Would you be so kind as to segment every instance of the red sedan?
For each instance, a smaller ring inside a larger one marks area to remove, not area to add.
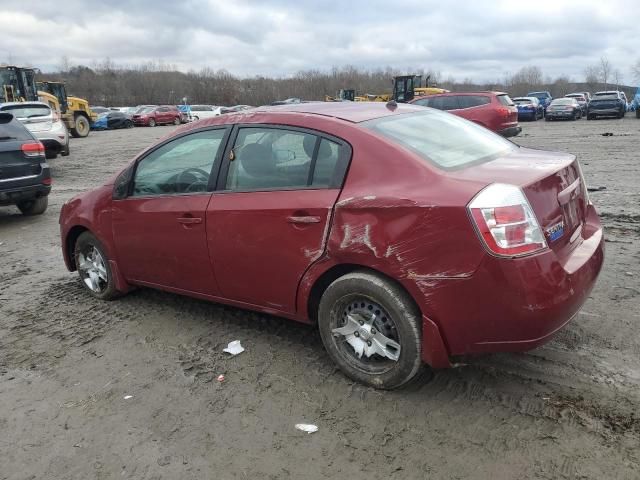
[[[527,350],[542,344],[576,315],[593,287],[603,262],[603,231],[596,210],[590,202],[578,161],[573,155],[524,149],[466,120],[431,109],[408,105],[345,102],[341,103],[310,103],[264,108],[207,119],[177,128],[171,135],[139,154],[130,165],[102,186],[71,199],[63,206],[60,219],[63,253],[68,269],[77,270],[89,294],[108,300],[139,286],[147,286],[316,324],[328,353],[349,377],[377,388],[396,388],[411,380],[424,362],[433,367],[449,367],[451,357],[471,353]]]
[[[456,92],[426,96],[413,99],[410,103],[443,110],[466,119],[483,126],[505,137],[512,137],[518,135],[522,129],[518,123],[518,109],[506,92]]]

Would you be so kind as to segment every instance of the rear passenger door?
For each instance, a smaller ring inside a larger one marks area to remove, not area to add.
[[[332,210],[340,191],[351,154],[349,145],[336,138],[316,132],[290,127],[262,125],[236,126],[226,153],[218,185],[207,210],[207,237],[215,274],[219,280],[222,296],[228,299],[268,308],[287,313],[295,312],[297,287],[305,271],[324,251]]]

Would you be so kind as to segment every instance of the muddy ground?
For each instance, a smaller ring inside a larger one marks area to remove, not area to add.
[[[48,212],[38,218],[24,218],[13,208],[0,208],[0,479],[234,479],[399,478],[467,479],[640,478],[640,156],[640,121],[629,115],[623,120],[526,123],[517,144],[572,152],[580,156],[588,184],[607,188],[590,194],[606,223],[606,263],[598,283],[579,317],[546,346],[526,354],[502,354],[474,358],[465,366],[428,375],[410,389],[384,393],[349,382],[330,362],[313,327],[143,288],[115,302],[99,302],[84,293],[75,275],[66,271],[60,254],[57,218],[62,203],[76,193],[98,185],[147,144],[171,131],[172,126],[92,133],[88,139],[72,139],[72,155],[51,161],[55,181]],[[248,350],[231,359],[221,349],[237,338]],[[309,435],[293,429],[298,422],[318,424],[319,432]],[[215,380],[220,373],[227,375],[223,384]]]

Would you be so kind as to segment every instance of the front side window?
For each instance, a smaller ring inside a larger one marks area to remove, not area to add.
[[[225,133],[225,128],[195,133],[178,138],[160,147],[146,156],[139,162],[135,173],[133,195],[138,196],[201,193],[207,191],[210,177]]]
[[[455,116],[432,110],[427,110],[419,113],[395,115],[368,121],[361,124],[375,132],[410,150],[425,160],[445,169],[453,169],[493,159],[516,150],[517,146],[485,128]]]
[[[233,152],[233,159],[230,163],[225,188],[237,191],[287,189],[314,187],[328,187],[333,184],[334,175],[339,156],[339,145],[328,140],[309,133],[284,129],[247,127],[239,129]]]

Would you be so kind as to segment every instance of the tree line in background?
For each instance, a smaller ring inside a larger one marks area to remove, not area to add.
[[[198,71],[180,72],[173,65],[157,62],[134,66],[119,66],[108,59],[91,67],[72,64],[64,57],[57,72],[38,75],[42,79],[66,81],[68,93],[90,100],[91,105],[120,106],[131,106],[145,104],[181,104],[185,96],[190,104],[230,105],[243,104],[257,106],[292,97],[297,97],[306,100],[323,100],[325,95],[335,95],[339,89],[355,89],[358,95],[391,93],[393,76],[411,73],[422,75],[424,80],[430,74],[431,81],[440,87],[455,91],[499,90],[508,92],[513,96],[521,96],[532,90],[549,90],[554,97],[577,91],[593,91],[619,88],[627,93],[629,99],[635,94],[635,88],[621,86],[623,79],[619,70],[615,69],[607,58],[603,57],[597,65],[588,66],[584,71],[584,82],[575,82],[567,76],[560,76],[554,79],[545,76],[538,66],[525,66],[513,74],[505,74],[504,78],[493,83],[475,83],[469,78],[460,81],[452,77],[443,78],[441,74],[422,70],[402,71],[389,68],[370,70],[358,68],[353,66],[335,67],[329,71],[307,70],[285,78],[271,78],[262,76],[241,78],[226,71],[207,68]],[[640,59],[631,69],[640,81]]]

